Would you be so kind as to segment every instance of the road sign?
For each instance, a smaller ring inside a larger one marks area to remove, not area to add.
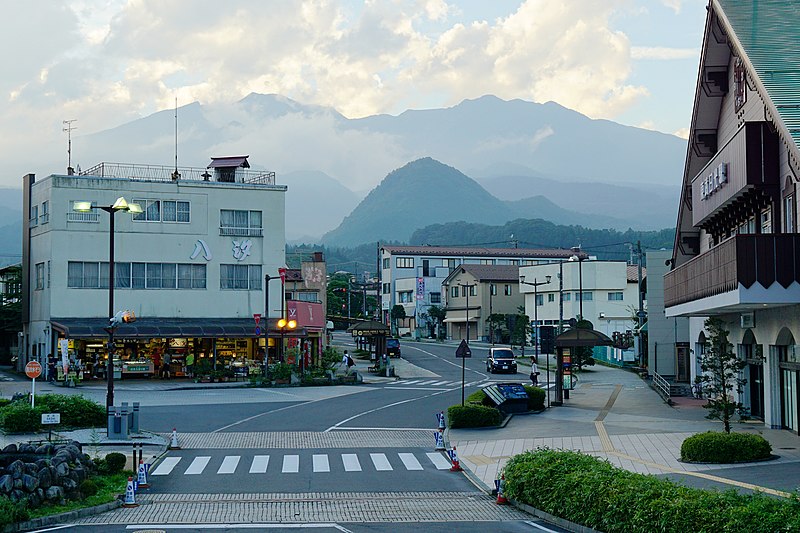
[[[255,324],[257,327],[260,323],[261,318],[261,314],[259,313],[254,313],[253,316],[255,323]]]
[[[42,365],[36,361],[31,361],[26,364],[25,371],[26,374],[29,378],[34,379],[40,376],[42,371]]]
[[[255,329],[255,334],[256,336],[260,336],[261,335],[261,331],[260,327],[257,326]]]
[[[41,416],[41,425],[56,424],[60,424],[60,413],[42,413]]]
[[[462,340],[456,351],[456,358],[471,358],[471,350],[467,344],[465,339]]]

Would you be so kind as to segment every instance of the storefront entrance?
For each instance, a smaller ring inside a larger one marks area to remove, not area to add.
[[[751,364],[748,365],[749,373],[749,380],[748,378],[750,397],[750,413],[752,417],[764,419],[764,387],[763,364]]]

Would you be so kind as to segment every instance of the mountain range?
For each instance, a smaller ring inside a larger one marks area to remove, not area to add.
[[[277,171],[279,183],[287,184],[287,240],[317,242],[326,233],[335,240],[340,223],[361,218],[357,205],[374,193],[387,201],[386,210],[421,202],[421,194],[430,195],[432,183],[415,182],[416,190],[404,194],[402,202],[374,190],[387,174],[411,161],[429,158],[443,162],[474,178],[469,190],[476,194],[466,207],[501,223],[508,217],[495,218],[499,209],[527,216],[538,212],[556,222],[604,227],[653,229],[674,225],[686,142],[678,137],[603,120],[595,120],[551,102],[541,104],[520,100],[504,100],[489,95],[445,108],[407,111],[395,116],[386,114],[350,119],[330,107],[303,104],[279,95],[254,93],[233,104],[201,104],[197,102],[155,113],[96,133],[73,136],[73,165],[87,168],[101,161],[168,165],[205,167],[213,156],[248,154],[253,168]],[[29,161],[30,171],[40,175],[64,171],[61,161]],[[465,207],[435,203],[429,207],[438,219],[464,212]],[[415,219],[406,215],[397,219],[412,226],[404,235],[419,227]],[[0,226],[4,223],[2,208],[4,192],[0,191]],[[397,184],[388,190],[400,195]]]

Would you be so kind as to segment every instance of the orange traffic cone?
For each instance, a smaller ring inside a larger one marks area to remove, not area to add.
[[[507,505],[508,501],[504,494],[504,490],[505,478],[503,473],[499,481],[497,493],[497,498],[496,503],[499,505]]]
[[[135,501],[135,491],[133,478],[129,476],[128,480],[125,495],[124,502],[122,506],[126,508],[138,507],[138,505]]]
[[[451,472],[458,472],[464,470],[460,467],[460,463],[457,454],[456,448],[454,445],[451,453],[452,465],[450,469]]]

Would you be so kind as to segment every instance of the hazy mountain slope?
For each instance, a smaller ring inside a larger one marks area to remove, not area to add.
[[[506,220],[511,220],[515,218],[536,219],[543,219],[553,223],[570,225],[577,224],[588,227],[599,228],[611,228],[624,230],[631,226],[630,221],[612,216],[578,212],[562,208],[554,203],[544,196],[536,196],[520,200],[507,202],[509,212]]]
[[[330,228],[338,226],[346,216],[355,208],[359,201],[359,197],[330,176],[317,171],[281,173],[280,182],[286,184],[288,188],[286,195],[286,234],[287,240],[303,239],[306,243],[310,239],[316,241]]]

